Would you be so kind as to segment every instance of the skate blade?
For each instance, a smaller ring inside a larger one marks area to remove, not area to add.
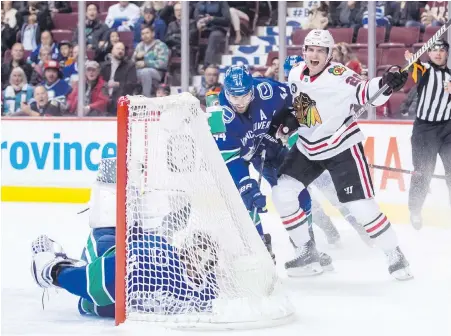
[[[286,269],[288,277],[306,277],[319,275],[323,273],[323,269],[319,263],[320,262],[318,262],[302,267],[290,268]]]
[[[422,223],[420,222],[421,223],[415,222],[413,222],[411,223],[413,228],[417,230],[421,230],[422,228]]]
[[[328,243],[328,246],[333,249],[341,249],[343,248],[343,244],[342,244],[341,240],[337,240],[337,241],[330,243]]]
[[[399,281],[403,281],[410,280],[414,278],[408,267],[406,267],[406,268],[395,271],[392,273],[391,274],[395,279]]]
[[[328,265],[323,265],[321,266],[323,270],[323,271],[327,272],[331,272],[335,270],[334,266],[332,265],[334,264],[330,264]]]

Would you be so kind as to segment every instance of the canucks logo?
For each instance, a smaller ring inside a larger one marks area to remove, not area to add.
[[[299,123],[300,124],[309,127],[315,126],[317,124],[321,124],[322,122],[321,118],[316,106],[316,102],[310,98],[307,94],[301,92],[294,100],[293,106],[296,112],[296,117]]]

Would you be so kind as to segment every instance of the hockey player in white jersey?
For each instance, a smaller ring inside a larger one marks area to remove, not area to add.
[[[361,224],[357,222],[345,205],[339,202],[336,191],[334,187],[332,179],[328,171],[325,171],[316,179],[312,183],[331,204],[333,206],[338,209],[343,217],[357,232],[363,241],[372,248],[373,245],[367,233]],[[311,186],[307,188],[312,197],[312,216],[316,222],[329,224],[324,226],[324,228],[333,228],[334,231],[329,230],[327,238],[330,244],[340,245],[340,240],[336,239],[334,242],[334,238],[339,238],[339,234],[332,222],[329,216],[327,216],[325,212],[321,210],[321,205],[312,191]],[[294,66],[303,61],[303,57],[291,55],[287,57],[284,63],[284,71],[286,83],[288,81],[289,73]],[[285,142],[288,148],[294,146],[299,136],[296,132],[289,135],[277,133],[278,135],[283,142]],[[297,122],[296,120],[294,124],[297,130]]]
[[[388,259],[389,273],[399,280],[412,278],[407,260],[399,248],[396,235],[388,219],[381,211],[375,200],[372,183],[362,144],[364,136],[356,122],[351,123],[336,141],[328,142],[338,129],[352,117],[350,106],[354,104],[362,105],[386,83],[390,88],[372,103],[377,106],[386,102],[393,91],[401,90],[407,79],[407,74],[398,71],[386,72],[383,76],[364,81],[355,73],[341,64],[330,62],[334,40],[327,30],[313,30],[305,37],[304,48],[304,60],[290,71],[288,81],[293,97],[293,105],[299,126],[298,130],[299,138],[288,154],[279,171],[280,176],[277,185],[273,189],[273,201],[283,222],[290,222],[294,226],[300,211],[296,196],[326,170],[330,172],[339,200],[346,205],[358,222],[362,224],[375,245],[383,250]],[[286,264],[287,271],[295,273],[297,269],[308,269],[320,268],[315,242],[310,238],[307,225],[298,225],[295,230],[290,231],[291,238],[297,247],[297,257]]]

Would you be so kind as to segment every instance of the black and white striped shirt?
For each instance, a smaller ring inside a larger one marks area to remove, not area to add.
[[[417,90],[419,97],[416,116],[419,119],[430,122],[437,122],[451,120],[451,95],[444,90],[445,86],[445,82],[451,81],[451,71],[447,67],[440,68],[431,62],[427,63],[414,63],[412,76],[415,82],[419,84]]]

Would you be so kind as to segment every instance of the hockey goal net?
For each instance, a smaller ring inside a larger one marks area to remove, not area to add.
[[[167,327],[210,329],[234,329],[264,327],[287,322],[294,315],[290,303],[280,290],[279,281],[274,265],[247,212],[213,138],[205,114],[200,108],[199,100],[187,93],[160,98],[148,98],[140,96],[129,96],[121,98],[118,103],[117,194],[116,285],[116,325],[129,319],[156,322]]]

